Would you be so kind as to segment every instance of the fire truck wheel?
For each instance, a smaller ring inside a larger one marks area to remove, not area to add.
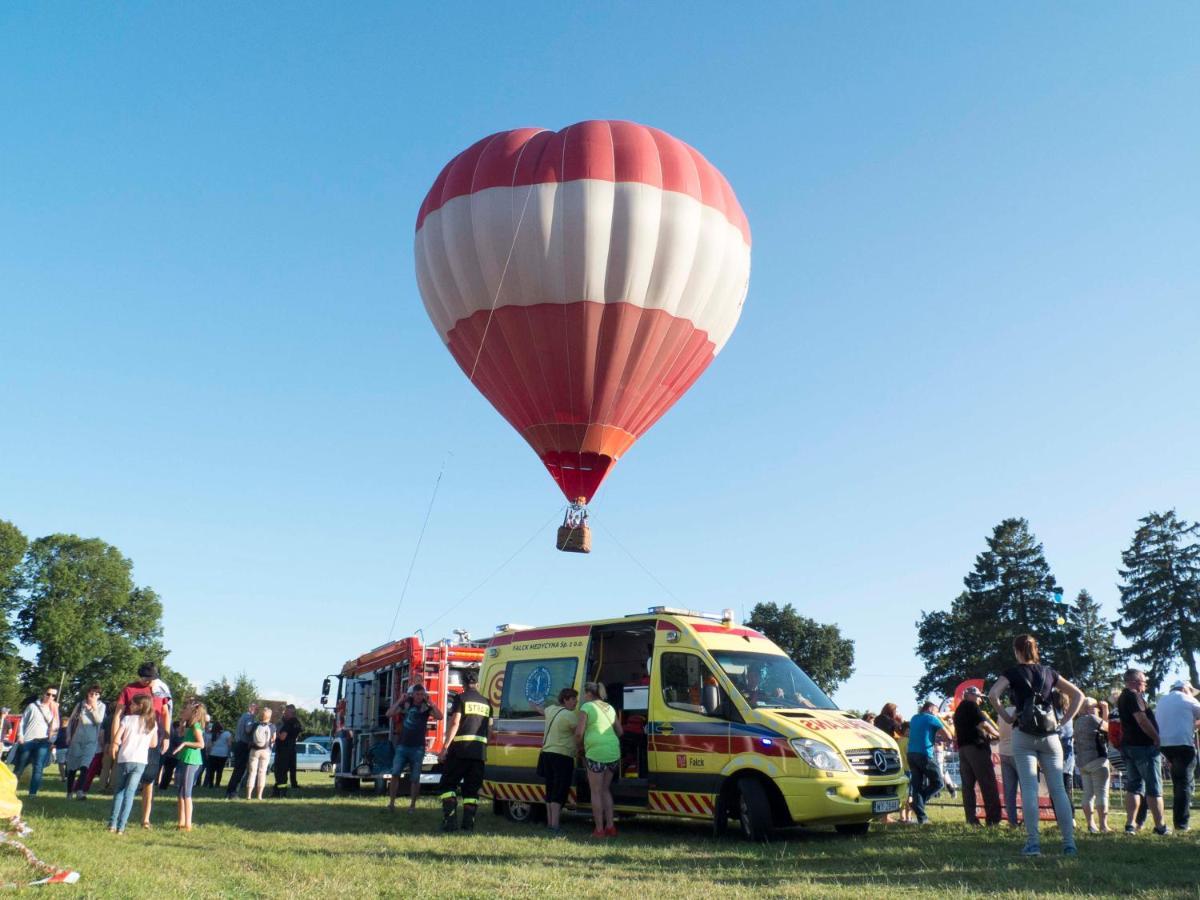
[[[357,792],[360,788],[360,783],[358,777],[349,777],[347,778],[339,777],[335,779],[335,790],[341,792]]]

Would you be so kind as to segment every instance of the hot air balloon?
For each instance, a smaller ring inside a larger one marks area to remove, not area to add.
[[[660,130],[630,122],[591,120],[556,131],[525,127],[484,137],[451,160],[436,178],[417,215],[415,242],[416,275],[423,301],[436,330],[468,378],[531,446],[570,503],[558,548],[587,552],[586,506],[620,457],[688,390],[725,344],[738,321],[749,283],[750,233],[747,220],[726,178],[695,149]]]

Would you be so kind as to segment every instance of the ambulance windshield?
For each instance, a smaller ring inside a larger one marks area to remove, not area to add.
[[[786,656],[779,655],[742,652],[712,651],[712,655],[741,695],[752,708],[807,709],[837,709],[836,705],[811,679],[808,675]]]

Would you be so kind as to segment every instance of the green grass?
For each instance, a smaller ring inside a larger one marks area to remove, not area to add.
[[[176,832],[174,797],[156,800],[153,831],[139,829],[140,805],[135,804],[130,830],[121,838],[105,831],[111,799],[98,795],[83,803],[66,801],[57,778],[47,778],[41,795],[26,804],[25,816],[37,832],[26,842],[43,860],[80,870],[83,879],[75,887],[52,889],[81,897],[408,897],[618,896],[630,900],[675,897],[803,897],[866,898],[913,895],[948,897],[1045,896],[1200,897],[1200,834],[1079,836],[1080,856],[1069,860],[1057,854],[1057,830],[1043,826],[1044,857],[1035,861],[1019,858],[1023,832],[967,828],[956,807],[935,807],[933,826],[878,826],[867,838],[843,838],[830,830],[788,831],[762,847],[733,838],[715,840],[704,825],[643,816],[620,824],[620,838],[594,844],[584,819],[572,819],[565,840],[545,837],[540,826],[509,824],[482,807],[475,836],[438,834],[436,800],[424,797],[416,814],[385,814],[384,799],[373,796],[335,797],[325,775],[303,775],[301,795],[284,800],[226,801],[211,792],[198,791],[194,833]],[[12,851],[0,852],[0,881],[29,879],[34,875]]]

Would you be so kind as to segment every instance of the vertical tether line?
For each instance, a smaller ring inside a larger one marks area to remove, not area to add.
[[[398,618],[410,581],[424,536],[431,514],[445,469],[446,463],[445,458],[436,479],[432,494],[407,572],[388,635],[388,640],[392,639]]]

